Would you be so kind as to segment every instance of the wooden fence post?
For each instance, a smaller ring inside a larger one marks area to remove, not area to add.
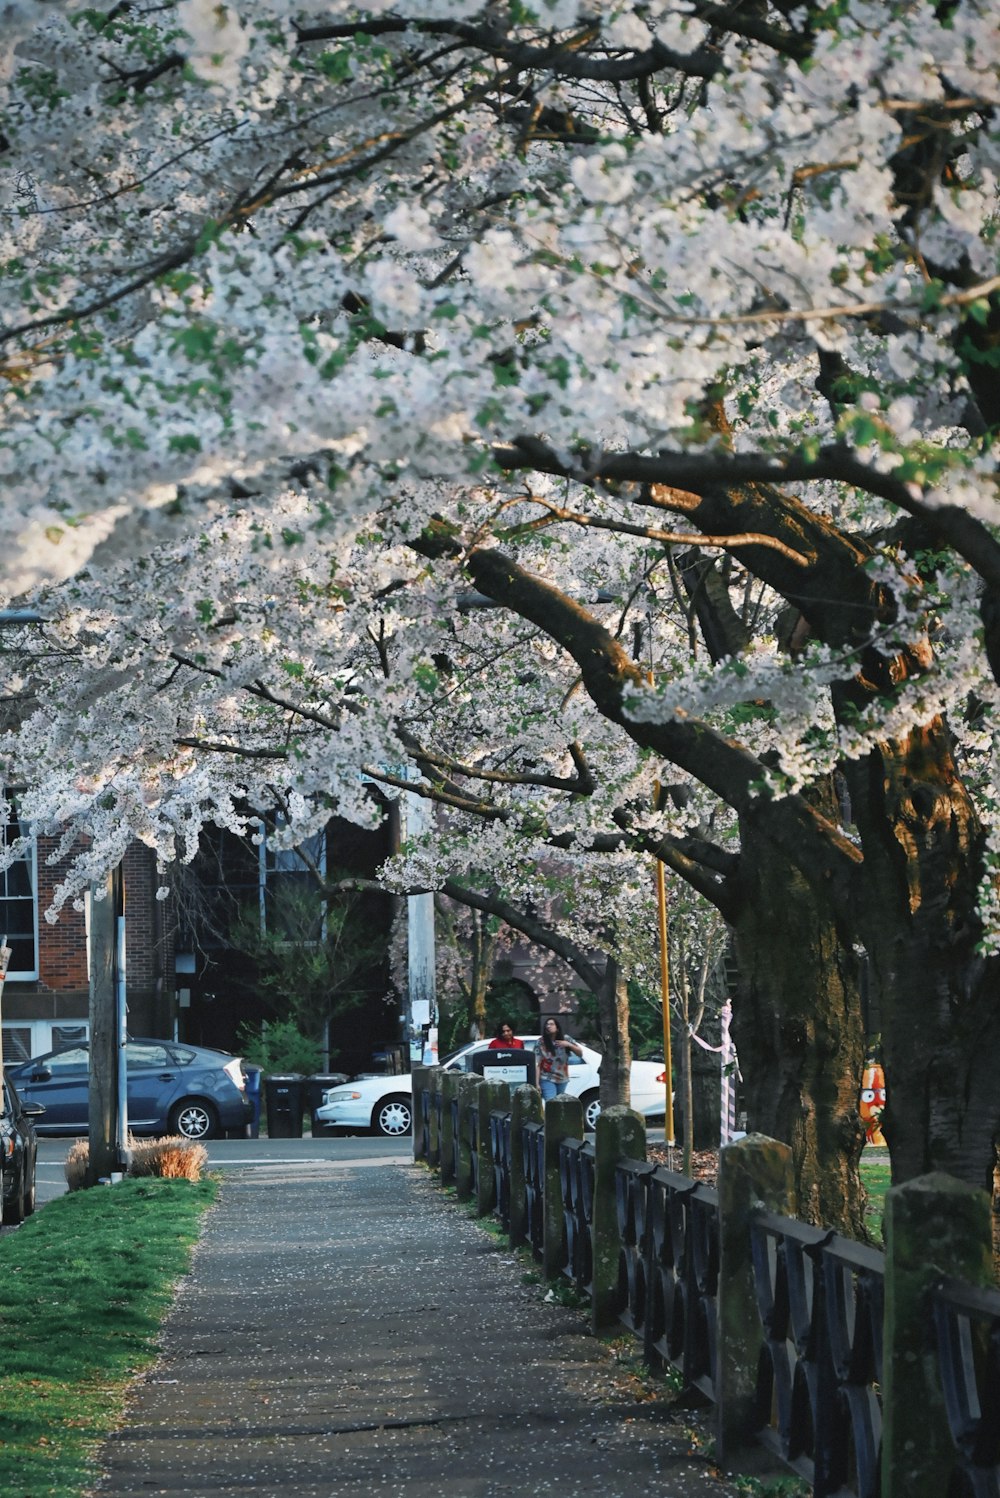
[[[441,1071],[439,1067],[433,1066],[428,1069],[427,1085],[429,1094],[429,1136],[428,1163],[432,1169],[440,1170],[440,1133],[438,1109],[438,1101],[440,1094]]]
[[[528,1221],[527,1216],[527,1199],[523,1158],[523,1126],[527,1123],[541,1123],[543,1116],[541,1095],[537,1088],[527,1084],[515,1088],[512,1097],[510,1192],[510,1219],[509,1240],[512,1248],[524,1243],[527,1238]]]
[[[458,1198],[464,1200],[472,1196],[473,1187],[472,1153],[470,1139],[470,1114],[474,1109],[478,1112],[478,1095],[484,1084],[481,1076],[474,1074],[459,1075],[458,1084],[458,1136],[455,1142],[455,1160],[456,1168],[455,1181]]]
[[[442,1100],[442,1108],[440,1132],[440,1181],[442,1186],[455,1184],[457,1148],[451,1102],[457,1097],[460,1074],[452,1071],[444,1071],[441,1075],[440,1085]]]
[[[620,1244],[618,1227],[615,1177],[617,1162],[624,1158],[646,1162],[646,1134],[644,1118],[630,1108],[616,1105],[602,1110],[597,1120],[595,1135],[595,1177],[592,1237],[593,1278],[592,1283],[592,1328],[596,1333],[616,1321],[619,1311],[619,1274]]]
[[[421,1065],[416,1065],[411,1068],[413,1107],[412,1123],[413,1141],[413,1156],[415,1161],[428,1160],[429,1150],[425,1147],[424,1098],[429,1093],[431,1068]]]
[[[756,1380],[763,1335],[755,1292],[751,1252],[750,1217],[757,1207],[785,1216],[793,1216],[795,1204],[791,1151],[788,1146],[757,1133],[724,1147],[720,1153],[718,1180],[720,1258],[717,1299],[718,1360],[716,1386],[717,1445],[721,1461],[731,1461],[734,1452],[753,1441]]]
[[[955,1454],[946,1416],[928,1294],[933,1283],[943,1277],[957,1278],[977,1288],[992,1285],[991,1240],[991,1200],[986,1193],[942,1173],[931,1173],[887,1191],[883,1221],[886,1251],[885,1328],[883,1354],[883,1411],[882,1498],[941,1498],[948,1490]]]
[[[578,1097],[565,1094],[551,1099],[546,1105],[544,1115],[544,1179],[543,1214],[544,1228],[543,1251],[543,1268],[546,1278],[555,1278],[560,1274],[564,1257],[564,1223],[560,1168],[560,1146],[564,1139],[582,1140],[584,1135],[582,1103]]]

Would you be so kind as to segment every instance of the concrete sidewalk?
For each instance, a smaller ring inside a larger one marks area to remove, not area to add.
[[[601,1495],[605,1498],[727,1498],[733,1490],[716,1478],[662,1403],[641,1398],[604,1343],[587,1335],[584,1314],[545,1302],[538,1284],[523,1284],[524,1267],[448,1201],[421,1170],[409,1166],[315,1163],[230,1171],[163,1333],[163,1357],[134,1390],[125,1427],[105,1445],[100,1494],[337,1498],[341,1495],[490,1498],[513,1494]]]

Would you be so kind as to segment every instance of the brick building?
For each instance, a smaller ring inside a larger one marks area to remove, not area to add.
[[[156,900],[159,878],[153,853],[134,843],[123,860],[126,998],[129,1032],[135,1036],[174,1038],[231,1051],[239,1049],[238,1031],[244,1022],[265,1020],[279,1011],[259,995],[253,961],[231,941],[227,928],[246,910],[259,912],[260,926],[274,928],[277,895],[308,876],[294,854],[271,850],[266,843],[209,830],[186,882],[200,891],[194,901]],[[56,840],[41,837],[0,876],[0,936],[5,934],[12,953],[0,1004],[4,1058],[13,1063],[86,1038],[89,1028],[89,964],[88,911],[65,905],[55,923],[44,920],[63,870],[49,862]],[[373,1049],[398,1038],[398,1006],[387,1001],[390,899],[369,894],[358,900],[354,917],[370,933],[375,956],[357,980],[357,1004],[331,1041],[342,1067],[357,1071],[370,1063]],[[386,855],[385,834],[365,832],[335,819],[320,842],[321,863],[368,875]],[[11,840],[20,834],[16,824],[7,830]]]
[[[59,865],[48,862],[56,840],[43,837],[0,878],[0,934],[5,934],[12,953],[2,999],[4,1057],[11,1063],[81,1039],[87,1034],[89,1002],[88,912],[65,904],[56,923],[43,918],[62,876]],[[126,992],[131,1032],[140,1035],[170,1035],[174,1031],[173,929],[164,905],[155,899],[157,881],[154,855],[136,843],[123,860],[127,921]]]

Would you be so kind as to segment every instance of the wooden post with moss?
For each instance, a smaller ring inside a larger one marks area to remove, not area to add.
[[[939,1498],[948,1491],[955,1455],[946,1417],[928,1296],[931,1286],[942,1277],[957,1278],[976,1288],[992,1285],[990,1198],[986,1193],[942,1173],[931,1173],[890,1189],[886,1194],[883,1224],[886,1253],[886,1296],[883,1357],[883,1409],[882,1498]]]
[[[428,1069],[427,1085],[429,1094],[429,1135],[428,1164],[435,1169],[440,1169],[440,1132],[437,1102],[440,1092],[441,1071],[439,1067],[433,1066]]]
[[[452,1071],[443,1071],[440,1080],[442,1103],[440,1131],[440,1181],[442,1186],[454,1185],[456,1176],[456,1143],[453,1117],[451,1103],[457,1098],[460,1074]]]
[[[564,1139],[583,1140],[583,1113],[580,1098],[564,1094],[551,1099],[546,1105],[544,1116],[544,1203],[543,1210],[544,1232],[543,1265],[546,1278],[556,1278],[561,1272],[564,1256],[564,1221],[560,1167],[560,1147]]]
[[[598,1333],[617,1320],[619,1309],[619,1264],[621,1248],[618,1227],[615,1177],[617,1162],[621,1159],[646,1160],[646,1134],[644,1118],[630,1108],[617,1105],[602,1110],[597,1120],[595,1150],[595,1183],[593,1207],[592,1246],[593,1270],[591,1316],[593,1330]]]
[[[528,1220],[523,1151],[523,1128],[526,1123],[541,1123],[544,1116],[540,1092],[533,1086],[526,1084],[514,1089],[512,1097],[510,1194],[510,1221],[509,1238],[511,1247],[515,1247],[525,1242],[527,1238]]]
[[[483,1216],[492,1212],[496,1205],[496,1196],[491,1129],[491,1114],[495,1111],[510,1111],[510,1088],[504,1081],[486,1080],[478,1093],[479,1119],[479,1157],[478,1186],[476,1206],[478,1215]]]
[[[413,1145],[413,1156],[415,1161],[427,1160],[429,1152],[425,1146],[424,1123],[424,1098],[429,1093],[431,1068],[421,1065],[411,1067],[413,1108],[412,1121]]]
[[[465,1200],[472,1196],[473,1188],[472,1152],[470,1137],[470,1116],[473,1110],[478,1111],[478,1095],[484,1084],[481,1075],[467,1074],[458,1077],[458,1136],[455,1142],[455,1185],[459,1199]]]
[[[717,1302],[718,1369],[716,1391],[717,1442],[720,1460],[729,1461],[737,1450],[752,1443],[755,1431],[754,1410],[759,1356],[763,1338],[754,1285],[750,1231],[751,1213],[760,1208],[785,1216],[793,1215],[795,1204],[791,1149],[786,1145],[756,1133],[721,1149],[718,1178],[720,1255]]]

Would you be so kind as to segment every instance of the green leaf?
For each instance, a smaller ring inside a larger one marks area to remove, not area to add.
[[[344,82],[351,78],[353,73],[352,60],[352,53],[346,49],[340,48],[334,51],[324,52],[317,59],[317,63],[322,73],[330,80],[336,82]]]

